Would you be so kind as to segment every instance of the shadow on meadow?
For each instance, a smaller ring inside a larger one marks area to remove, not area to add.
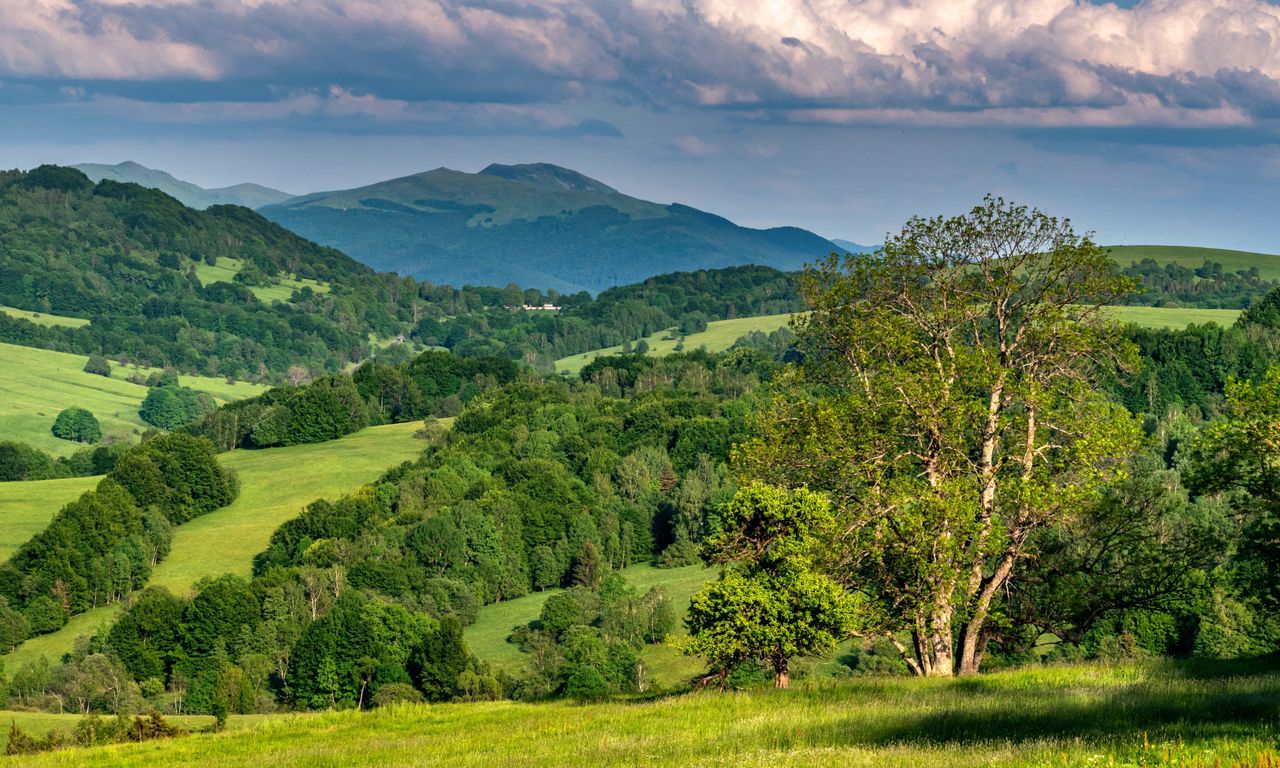
[[[1100,744],[1136,740],[1203,740],[1280,730],[1280,658],[1225,662],[1197,661],[1139,667],[1131,682],[1109,677],[1101,666],[1099,676],[1043,680],[1033,671],[940,682],[917,687],[873,682],[817,693],[825,704],[843,697],[848,715],[808,726],[776,722],[764,727],[776,731],[765,739],[780,747],[818,746],[882,747],[893,745],[961,746],[995,742],[1016,744],[1066,740]]]

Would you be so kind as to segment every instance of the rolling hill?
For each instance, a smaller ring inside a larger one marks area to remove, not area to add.
[[[723,218],[680,204],[663,205],[634,198],[574,171],[549,164],[511,165],[492,165],[475,174],[442,168],[354,189],[306,195],[260,209],[262,215],[314,241],[337,248],[372,267],[455,285],[517,285],[570,292],[599,290],[668,272],[760,263],[782,269],[796,269],[840,248],[809,231],[788,227],[763,230],[743,228]]]
[[[134,183],[144,187],[160,190],[191,208],[204,209],[212,206],[226,204],[255,208],[282,202],[290,198],[290,194],[257,184],[245,183],[223,188],[206,189],[187,181],[180,180],[166,172],[149,168],[134,162],[127,161],[114,165],[93,164],[89,163],[72,166],[96,182],[106,179],[124,183]]]
[[[182,595],[201,577],[232,573],[249,577],[253,556],[264,549],[273,531],[317,498],[335,498],[377,478],[382,471],[417,456],[426,445],[412,436],[421,422],[371,427],[337,440],[314,444],[257,450],[241,450],[220,455],[219,462],[238,472],[242,490],[235,502],[175,529],[171,552],[153,571],[149,584],[160,585]],[[77,478],[69,480],[0,483],[0,522],[8,527],[7,516],[14,514],[18,525],[34,534],[62,507],[101,478]],[[113,621],[121,607],[118,603],[77,614],[60,631],[31,638],[0,660],[11,670],[42,655],[54,660],[70,649],[79,635],[92,634],[99,626]],[[6,537],[0,539],[0,547],[8,544]],[[288,482],[280,482],[287,472]]]
[[[1191,268],[1200,267],[1205,261],[1221,263],[1226,271],[1248,270],[1256,266],[1263,279],[1280,279],[1280,255],[1212,248],[1168,245],[1128,245],[1124,246],[1108,246],[1112,259],[1121,267],[1149,258],[1161,264],[1175,264]]]

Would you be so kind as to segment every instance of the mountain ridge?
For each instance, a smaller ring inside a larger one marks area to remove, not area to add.
[[[313,193],[261,208],[260,214],[318,243],[335,247],[376,269],[454,285],[506,285],[595,293],[612,286],[637,282],[655,274],[756,264],[794,271],[840,248],[814,233],[795,227],[755,229],[740,226],[725,217],[678,203],[664,204],[632,197],[582,173],[544,162],[514,165],[491,164],[476,174],[439,168],[350,189]]]
[[[283,202],[294,195],[255,183],[243,183],[221,188],[205,188],[184,180],[178,179],[168,172],[151,168],[132,161],[125,161],[114,165],[86,163],[71,166],[84,173],[95,183],[104,179],[125,183],[133,183],[162,191],[191,208],[206,209],[214,205],[226,204],[239,205],[254,209],[267,205]]]

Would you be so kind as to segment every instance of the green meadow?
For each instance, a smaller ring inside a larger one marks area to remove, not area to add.
[[[328,283],[306,278],[301,279],[288,275],[282,275],[278,284],[266,286],[252,286],[248,289],[261,301],[268,304],[273,301],[289,302],[294,291],[308,286],[318,293],[328,292],[330,288]],[[196,274],[202,284],[207,285],[216,282],[234,283],[234,277],[241,269],[244,263],[237,259],[223,257],[218,259],[216,265],[210,265],[204,262],[195,263]]]
[[[1221,263],[1226,271],[1246,270],[1256,266],[1263,279],[1280,279],[1280,255],[1221,249],[1186,246],[1149,245],[1109,246],[1108,249],[1113,260],[1123,268],[1148,257],[1159,263],[1174,263],[1191,268],[1200,267],[1205,261]]]
[[[0,482],[0,561],[7,560],[16,549],[45,527],[53,516],[64,504],[96,486],[101,477],[80,477],[62,479],[20,482]]]
[[[543,605],[549,597],[561,590],[548,590],[530,594],[516,599],[486,606],[481,609],[475,623],[466,628],[464,636],[469,647],[478,658],[489,663],[494,670],[519,675],[527,662],[527,655],[506,639],[515,627],[527,624],[539,618]],[[648,564],[638,564],[619,571],[641,594],[656,586],[666,590],[678,617],[683,617],[687,611],[691,597],[709,579],[714,577],[716,571],[696,565],[666,569],[656,568]],[[701,667],[697,660],[681,656],[668,646],[646,646],[641,657],[650,682],[665,687],[674,686],[692,677]]]
[[[147,387],[124,380],[133,373],[147,374],[149,370],[120,365],[113,361],[111,378],[83,372],[86,356],[0,343],[0,439],[23,442],[56,455],[68,455],[81,448],[81,444],[55,438],[49,431],[58,412],[71,406],[86,407],[99,419],[104,436],[116,435],[131,439],[148,427],[138,414],[138,408],[148,392]],[[246,382],[227,383],[224,379],[198,376],[179,376],[182,385],[208,393],[221,402],[251,397],[265,391],[266,387]]]
[[[1240,310],[1133,306],[1108,307],[1108,314],[1118,321],[1153,328],[1183,328],[1189,325],[1213,322],[1225,326],[1232,325],[1240,314]],[[729,348],[740,338],[754,331],[769,333],[786,326],[793,315],[780,314],[709,322],[707,331],[685,337],[684,350],[694,350],[702,347],[711,352],[719,352]],[[575,375],[596,357],[621,354],[623,347],[619,345],[562,358],[555,362],[555,371]],[[678,339],[672,328],[645,337],[651,355],[662,356],[674,352]],[[1276,256],[1277,267],[1280,278],[1280,256]]]
[[[1107,314],[1117,321],[1150,328],[1162,328],[1179,329],[1195,324],[1215,323],[1225,327],[1235,323],[1242,311],[1233,309],[1215,309],[1175,307],[1121,306],[1106,307]]]
[[[711,352],[724,351],[740,338],[755,331],[769,333],[787,325],[791,317],[789,313],[714,321],[709,323],[706,331],[685,336],[683,349],[691,351],[702,347]],[[620,345],[562,358],[556,361],[555,370],[562,373],[575,374],[597,357],[619,354],[623,351]],[[644,339],[649,346],[649,354],[660,356],[674,352],[679,339],[673,328],[650,335]]]
[[[182,595],[201,577],[229,573],[250,577],[253,556],[266,549],[272,533],[286,521],[296,516],[307,503],[320,498],[335,498],[375,479],[385,470],[419,455],[426,445],[412,436],[422,422],[411,422],[369,428],[337,440],[316,444],[250,451],[242,450],[220,455],[220,463],[237,471],[241,482],[240,496],[230,505],[175,528],[172,552],[155,570],[149,583],[162,586]]]
[[[951,680],[878,677],[800,681],[792,690],[710,691],[590,704],[493,702],[398,706],[364,713],[349,711],[267,717],[245,724],[232,717],[230,731],[146,743],[61,751],[21,759],[22,766],[160,766],[217,765],[221,768],[408,766],[734,766],[898,766],[914,768],[981,766],[1274,766],[1280,703],[1280,676],[1271,662],[1161,662],[1037,667]]]
[[[319,498],[334,498],[376,479],[384,470],[417,456],[426,446],[413,436],[421,422],[372,427],[337,440],[316,444],[250,451],[244,449],[220,456],[221,463],[238,471],[242,490],[234,503],[175,528],[171,552],[154,570],[149,583],[165,587],[178,594],[186,593],[199,578],[227,573],[250,576],[253,556],[265,549],[272,533],[279,525],[298,514],[306,504]],[[73,648],[76,639],[113,620],[121,607],[116,603],[77,615],[58,632],[31,638],[1,660],[10,671],[43,655],[55,660]],[[39,491],[30,489],[36,486],[50,488],[44,500],[24,516],[24,523],[34,534],[60,507],[96,483],[99,478],[79,478],[84,484],[78,487],[62,480],[63,486],[47,486],[48,481],[0,483],[0,499],[29,497]]]
[[[73,328],[82,327],[89,324],[90,320],[18,309],[6,306],[0,306],[0,313],[19,319],[24,319],[36,324],[51,327],[64,327]]]

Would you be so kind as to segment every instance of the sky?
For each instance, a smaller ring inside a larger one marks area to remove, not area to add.
[[[801,225],[822,235],[875,244],[913,215],[960,214],[990,192],[1065,217],[1106,244],[1185,244],[1280,252],[1280,7],[1266,0],[1148,0],[1104,4],[1083,0],[102,0],[0,0],[0,167],[133,160],[207,187],[254,181],[295,193],[346,188],[440,167],[476,172],[489,163],[550,162],[574,168],[635,197],[699,206],[749,226]]]

